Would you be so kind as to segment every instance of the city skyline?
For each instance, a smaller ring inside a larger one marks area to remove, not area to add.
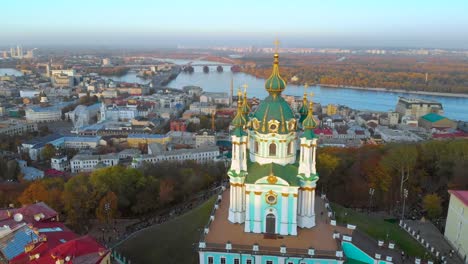
[[[281,38],[283,47],[393,47],[397,48],[410,47],[468,49],[468,17],[463,13],[468,7],[468,2],[456,0],[448,3],[437,1],[341,1],[300,1],[291,5],[281,1],[259,2],[238,1],[231,3],[222,3],[210,1],[186,2],[118,1],[81,1],[77,4],[53,0],[32,2],[27,5],[14,1],[3,3],[4,10],[9,10],[0,16],[0,24],[5,26],[0,34],[0,45],[4,46],[20,44],[27,45],[80,45],[174,47],[178,45],[204,47],[226,45],[242,45],[271,46],[273,38]]]

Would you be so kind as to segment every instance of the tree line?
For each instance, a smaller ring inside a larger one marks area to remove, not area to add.
[[[394,89],[401,89],[411,91],[444,92],[449,93],[468,93],[468,61],[458,58],[428,57],[404,56],[406,57],[392,56],[325,55],[289,55],[281,61],[281,74],[289,82],[293,76],[298,77],[297,85],[305,83],[338,86],[374,87]],[[245,58],[245,62],[255,65],[255,67],[244,67],[243,71],[258,77],[267,78],[271,73],[271,58],[267,61],[264,57]]]
[[[386,210],[390,212],[400,212],[405,190],[409,190],[406,202],[408,215],[418,217],[425,216],[432,218],[443,216],[449,201],[448,189],[468,189],[468,177],[466,173],[468,169],[468,140],[453,140],[451,141],[428,141],[416,144],[403,143],[372,146],[365,146],[358,148],[322,148],[318,150],[317,163],[317,168],[320,178],[318,182],[318,191],[326,193],[331,200],[343,205],[356,208],[369,208],[373,210]],[[375,190],[372,197],[369,192],[371,188]]]
[[[141,169],[127,168],[120,166],[108,167],[96,170],[88,174],[79,174],[68,179],[58,178],[47,178],[29,183],[24,189],[19,196],[5,203],[29,204],[39,201],[43,201],[61,214],[71,228],[78,232],[87,232],[91,219],[97,218],[103,222],[111,220],[117,217],[142,217],[155,211],[185,200],[193,194],[206,189],[220,181],[226,172],[224,163],[216,162],[201,164],[190,161],[181,163],[171,162],[163,162],[156,164],[145,164]]]

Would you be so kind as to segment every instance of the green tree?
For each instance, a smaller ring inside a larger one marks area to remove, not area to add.
[[[429,218],[432,219],[436,218],[440,216],[442,212],[441,199],[437,194],[429,194],[424,196],[423,201],[423,207],[426,211]]]
[[[340,163],[340,159],[332,154],[326,153],[319,153],[317,159],[317,167],[320,177],[321,177],[322,191],[327,191],[328,184],[330,180],[329,178],[336,169]]]
[[[382,163],[387,170],[397,172],[397,175],[400,175],[400,199],[403,200],[403,187],[405,182],[408,181],[415,168],[418,156],[418,152],[415,145],[408,145],[389,145],[390,149],[383,158]]]
[[[42,158],[46,160],[49,160],[56,155],[56,149],[53,145],[49,144],[46,144],[42,150],[41,153]]]
[[[89,221],[93,214],[97,204],[96,199],[95,191],[89,180],[89,175],[81,174],[71,178],[71,179],[67,181],[64,187],[63,199],[64,205],[64,209],[66,213],[66,222],[72,227],[79,232],[86,232],[89,225]]]

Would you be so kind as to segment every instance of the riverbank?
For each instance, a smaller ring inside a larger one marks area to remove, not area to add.
[[[468,98],[468,94],[452,93],[431,92],[425,91],[415,91],[400,89],[385,88],[369,87],[364,87],[348,86],[340,85],[320,84],[316,84],[317,86],[329,88],[338,88],[351,89],[358,90],[375,91],[386,92],[405,93],[412,94],[425,95],[436,96],[453,97],[457,97]]]

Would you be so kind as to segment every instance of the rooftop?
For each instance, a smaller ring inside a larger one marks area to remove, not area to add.
[[[128,138],[151,138],[156,139],[168,137],[166,135],[162,134],[130,134],[129,133]]]
[[[318,197],[316,198],[315,209],[317,214],[316,219],[316,227],[309,229],[304,229],[298,228],[298,236],[278,236],[275,238],[266,237],[262,234],[245,233],[243,224],[233,224],[228,221],[229,199],[230,192],[228,188],[222,195],[222,199],[219,205],[219,209],[215,211],[215,219],[209,227],[209,231],[205,238],[206,246],[209,249],[215,249],[224,250],[226,241],[231,241],[233,249],[251,250],[254,244],[258,244],[260,251],[266,250],[270,250],[279,252],[279,248],[283,245],[287,247],[287,252],[294,252],[299,255],[306,255],[309,248],[314,248],[317,255],[335,257],[335,252],[340,249],[340,244],[332,237],[335,230],[342,234],[351,235],[353,231],[340,226],[332,226],[327,223],[329,219],[325,214],[321,216],[320,212],[326,212],[323,201]]]
[[[439,102],[427,100],[417,98],[413,98],[399,97],[399,102],[403,102],[409,104],[433,104],[442,105]]]
[[[430,113],[428,114],[427,114],[421,117],[421,118],[426,120],[432,123],[439,121],[443,119],[446,119],[446,117],[444,117],[438,114],[434,113]]]
[[[110,154],[96,155],[78,154],[74,156],[71,160],[71,161],[80,160],[95,160],[102,159],[100,160],[113,159],[119,159],[118,154],[114,153],[108,153]]]
[[[449,193],[455,196],[456,197],[466,205],[464,206],[468,206],[468,190],[449,190]]]

